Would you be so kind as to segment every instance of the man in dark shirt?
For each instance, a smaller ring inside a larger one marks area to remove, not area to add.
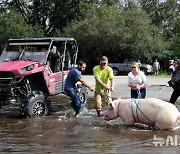
[[[176,61],[175,59],[174,66],[175,70],[172,75],[172,77],[170,81],[168,81],[170,87],[172,87],[174,89],[170,99],[170,103],[174,104],[180,95],[180,61],[178,58]]]
[[[86,65],[87,64],[83,61],[79,61],[78,64],[78,66],[71,69],[66,79],[65,86],[64,90],[70,97],[72,101],[72,103],[71,104],[76,113],[75,116],[76,117],[80,111],[81,106],[81,102],[78,96],[76,91],[75,84],[79,81],[85,86],[91,90],[91,91],[95,91],[94,90],[82,77],[81,72],[85,71]]]

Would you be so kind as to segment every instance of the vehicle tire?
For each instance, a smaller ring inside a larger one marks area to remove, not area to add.
[[[145,73],[143,74],[147,74],[147,70],[144,68],[140,68],[141,71]]]
[[[27,103],[26,106],[26,113],[28,117],[40,117],[45,116],[50,114],[51,107],[51,103],[47,96],[42,93],[44,92],[38,91],[33,91],[29,98]]]
[[[85,106],[87,103],[88,95],[87,88],[81,84],[77,84],[76,87],[77,85],[77,93],[79,97],[81,102],[81,106]]]
[[[113,73],[115,76],[119,75],[119,71],[118,68],[112,68],[113,72]]]

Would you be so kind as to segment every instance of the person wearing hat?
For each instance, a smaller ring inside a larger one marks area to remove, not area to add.
[[[173,73],[170,81],[168,81],[169,86],[173,88],[174,89],[170,99],[170,103],[174,104],[180,95],[180,60],[178,60],[180,59],[176,60],[175,59],[174,66],[175,69]]]
[[[112,101],[110,94],[111,93],[109,92],[114,90],[114,77],[112,68],[108,66],[108,58],[106,56],[102,56],[100,59],[100,65],[95,66],[93,69],[93,74],[95,78],[96,83],[95,88],[95,99],[96,103],[95,107],[99,118],[100,116],[100,112],[102,108],[102,98],[105,99],[106,102],[109,103]]]

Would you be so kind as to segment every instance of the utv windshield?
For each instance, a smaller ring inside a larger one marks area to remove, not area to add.
[[[48,50],[50,42],[16,42],[9,42],[8,47],[7,45],[6,51],[3,52],[1,56],[0,61],[5,61],[22,60],[26,60],[35,61],[39,62],[43,64],[44,63],[48,53]]]
[[[2,53],[0,58],[0,62],[4,62],[13,61],[15,58],[16,60],[16,58],[18,54],[18,52],[11,51],[9,52],[4,52]]]

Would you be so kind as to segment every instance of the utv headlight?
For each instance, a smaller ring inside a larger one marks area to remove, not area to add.
[[[27,66],[21,69],[22,72],[30,71],[34,69],[34,64]]]

